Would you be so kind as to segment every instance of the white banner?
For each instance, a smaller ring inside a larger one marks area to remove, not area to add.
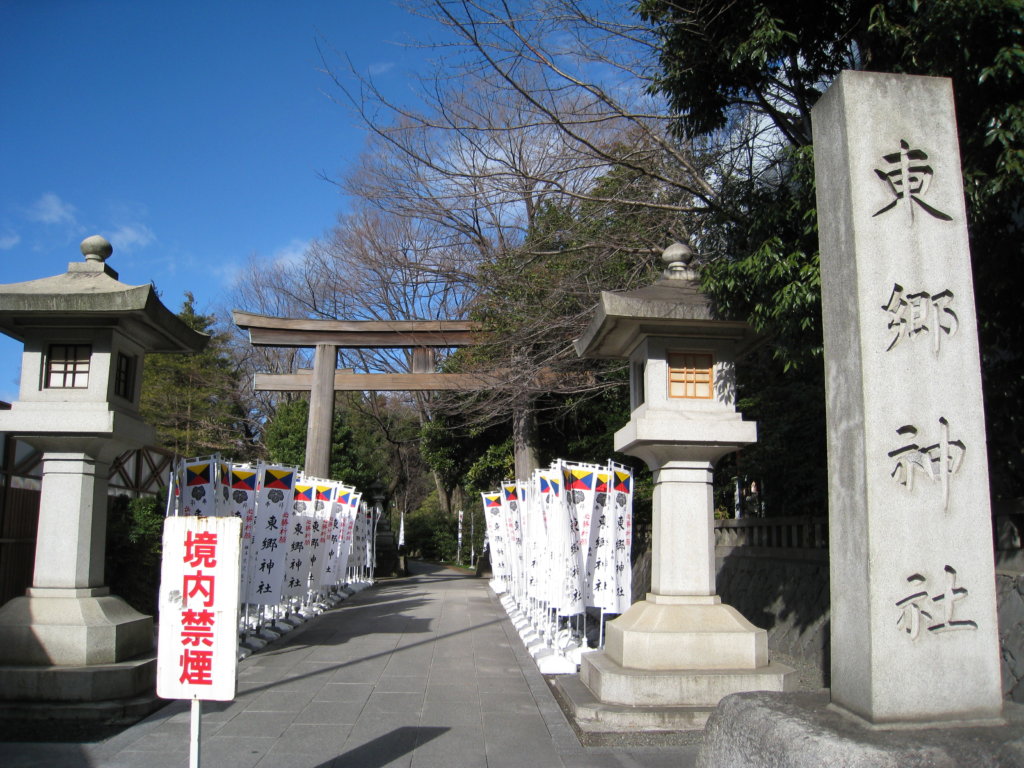
[[[177,514],[206,517],[216,515],[216,479],[218,456],[184,460],[181,474],[182,484]]]
[[[259,475],[259,468],[246,464],[232,464],[227,469],[223,479],[223,489],[229,496],[229,514],[242,520],[241,558],[241,595],[247,595],[250,576],[256,517],[256,491]]]
[[[616,605],[615,612],[623,613],[632,605],[632,564],[631,559],[633,516],[633,479],[631,471],[626,466],[610,463],[613,485],[612,489],[613,499],[612,508],[616,523],[615,536]]]
[[[607,612],[617,612],[615,557],[615,519],[611,504],[612,499],[609,493],[611,485],[611,470],[605,469],[596,471],[594,506],[590,527],[591,533],[587,554],[588,606],[596,607]]]
[[[502,511],[501,492],[481,493],[486,525],[492,574],[495,579],[507,582],[511,575],[508,559],[504,516]]]
[[[315,498],[311,531],[311,549],[309,555],[309,563],[310,579],[308,587],[313,593],[317,593],[325,586],[332,586],[323,584],[324,561],[331,548],[331,532],[334,518],[333,511],[335,498],[338,487],[336,483],[318,480],[315,485]]]
[[[285,575],[282,587],[282,599],[305,598],[308,586],[309,568],[309,555],[311,547],[315,484],[311,481],[300,479],[295,485],[291,514],[289,515],[285,562]]]
[[[244,602],[260,605],[274,605],[280,601],[282,584],[285,574],[288,536],[287,531],[289,514],[293,499],[293,492],[297,471],[291,467],[266,465],[261,468],[261,478],[257,496],[256,512],[251,553],[249,587]]]
[[[344,582],[351,548],[352,525],[351,501],[355,488],[339,486],[335,495],[332,509],[330,543],[323,564],[321,583],[327,588]]]
[[[160,620],[157,667],[157,693],[161,698],[227,701],[235,698],[237,662],[241,520],[233,517],[214,517],[176,516],[165,519],[159,603]]]

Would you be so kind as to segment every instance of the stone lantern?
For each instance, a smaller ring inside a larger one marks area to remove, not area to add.
[[[143,356],[148,352],[193,352],[203,349],[209,337],[191,329],[161,303],[151,285],[132,286],[119,282],[117,273],[104,263],[113,251],[107,240],[94,235],[80,244],[86,261],[72,263],[63,275],[0,286],[0,330],[24,343],[19,399],[0,415],[0,429],[41,450],[43,467],[39,520],[32,588],[0,608],[0,699],[56,701],[110,699],[134,696],[152,685],[154,669],[152,618],[137,612],[103,585],[108,475],[111,461],[124,451],[152,443],[155,433],[138,415]]]
[[[756,342],[747,323],[715,319],[708,298],[701,293],[689,248],[676,242],[663,253],[667,271],[654,285],[628,292],[603,292],[592,322],[575,345],[579,356],[630,360],[631,421],[615,434],[615,450],[639,457],[652,469],[654,479],[651,592],[607,626],[605,650],[583,656],[579,678],[602,705],[607,726],[611,704],[624,707],[624,727],[652,725],[674,729],[699,728],[722,696],[745,690],[784,690],[793,670],[768,662],[766,631],[755,627],[716,595],[712,473],[716,460],[756,440],[756,423],[743,420],[735,407],[734,360]]]

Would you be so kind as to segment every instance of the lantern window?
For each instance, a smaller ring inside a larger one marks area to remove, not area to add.
[[[698,399],[711,399],[713,395],[713,356],[707,353],[671,352],[668,354],[669,376],[669,396],[673,398]]]
[[[53,389],[83,389],[88,387],[90,361],[91,355],[91,345],[74,344],[50,345],[47,358],[46,377],[46,387]]]
[[[118,352],[115,371],[114,388],[115,394],[125,399],[132,400],[134,392],[136,359],[137,358]]]

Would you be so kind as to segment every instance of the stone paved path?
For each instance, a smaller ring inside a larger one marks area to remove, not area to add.
[[[236,701],[204,704],[202,761],[211,768],[410,768],[683,768],[694,765],[697,747],[582,748],[486,582],[449,569],[420,565],[412,578],[379,582],[241,663]],[[186,702],[174,702],[139,724],[104,742],[93,744],[0,744],[0,767],[186,768],[188,764],[189,714]]]

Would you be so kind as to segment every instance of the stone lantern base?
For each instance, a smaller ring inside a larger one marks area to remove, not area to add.
[[[41,701],[68,702],[131,698],[153,690],[156,660],[153,651],[153,621],[102,587],[89,589],[58,589],[30,588],[26,596],[12,599],[0,609],[0,648],[4,649],[0,674],[0,701]]]
[[[717,596],[667,596],[648,594],[647,599],[634,604],[625,614],[607,624],[605,650],[583,655],[577,684],[559,679],[561,696],[571,709],[574,721],[583,733],[626,733],[636,730],[674,732],[700,730],[721,699],[735,692],[795,690],[797,673],[785,665],[768,663],[767,632],[752,625],[732,607],[721,603]]]

